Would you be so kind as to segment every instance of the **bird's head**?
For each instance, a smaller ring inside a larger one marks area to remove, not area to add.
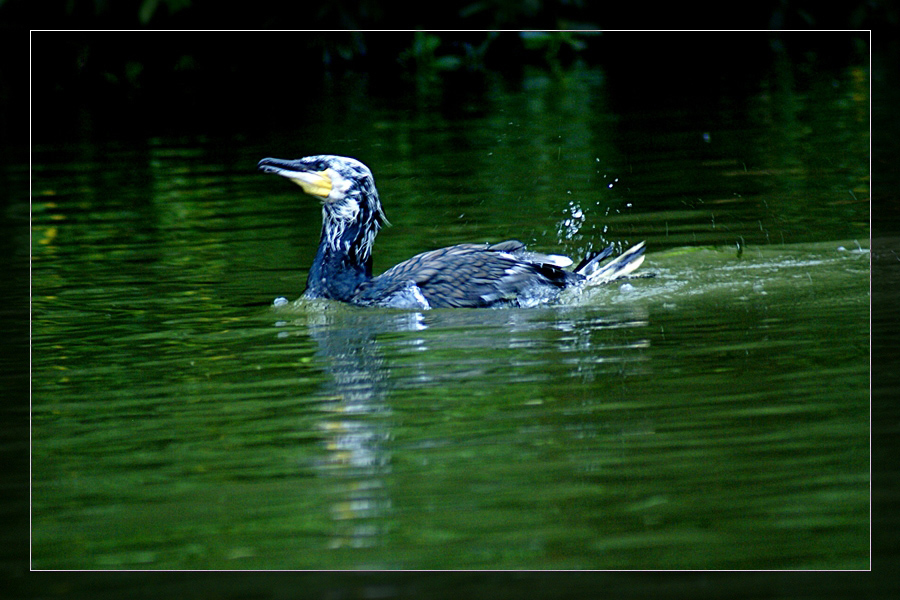
[[[371,255],[372,245],[379,229],[388,223],[382,208],[371,172],[367,166],[353,158],[329,155],[318,155],[292,160],[265,158],[259,162],[258,168],[264,172],[277,174],[287,178],[300,186],[306,193],[319,199],[323,207],[323,241],[334,251],[352,254],[361,262],[368,260]]]

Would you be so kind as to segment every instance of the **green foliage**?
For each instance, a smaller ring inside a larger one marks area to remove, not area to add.
[[[463,43],[455,44],[451,49],[439,52],[443,39],[438,35],[422,31],[416,31],[411,46],[400,53],[398,59],[400,63],[420,76],[432,76],[442,71],[454,71],[462,69],[477,70],[484,69],[484,55],[492,40],[496,38],[496,33],[486,33],[483,41],[476,46],[470,43]]]
[[[486,62],[491,53],[506,56],[518,56],[518,60],[535,63],[550,69],[555,74],[561,73],[565,62],[587,49],[587,35],[597,35],[597,31],[527,31],[509,35],[503,44],[496,43],[503,34],[493,31],[484,33],[482,39],[465,41],[447,34],[439,34],[416,30],[411,45],[400,53],[397,61],[420,79],[434,79],[439,73],[465,70],[470,71],[481,71],[487,69]],[[518,42],[509,43],[513,36],[517,36]],[[510,47],[524,51],[511,51]],[[503,49],[496,48],[503,45]]]
[[[519,34],[525,49],[542,53],[544,62],[556,73],[562,72],[562,65],[561,54],[566,52],[571,55],[575,55],[587,49],[587,43],[585,39],[586,35],[599,35],[598,31],[526,31]]]
[[[157,13],[161,5],[164,5],[168,10],[170,16],[186,8],[190,8],[192,4],[192,0],[143,0],[140,6],[138,15],[141,23],[147,25]]]

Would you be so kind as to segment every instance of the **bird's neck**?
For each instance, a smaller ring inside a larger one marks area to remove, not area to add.
[[[343,227],[338,235],[334,235],[333,224],[326,222],[323,226],[323,230],[315,260],[310,268],[307,280],[307,287],[304,296],[314,298],[328,298],[341,301],[349,302],[360,284],[372,278],[372,268],[371,247],[375,235],[356,222]]]

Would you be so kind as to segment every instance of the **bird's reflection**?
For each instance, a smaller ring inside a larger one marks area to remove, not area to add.
[[[390,415],[390,408],[385,401],[388,391],[388,377],[378,339],[379,335],[401,332],[414,332],[424,328],[422,314],[417,312],[360,310],[325,301],[298,301],[293,307],[290,320],[280,321],[277,325],[308,335],[316,344],[316,360],[328,375],[320,390],[322,416],[317,425],[321,432],[326,452],[314,467],[321,475],[332,479],[330,512],[334,527],[327,545],[331,548],[365,548],[377,546],[383,533],[385,518],[391,507],[389,492],[383,478],[390,472],[390,453],[386,444],[390,436],[387,419]]]
[[[333,529],[329,534],[328,548],[372,548],[382,543],[392,507],[390,480],[391,466],[391,394],[443,385],[452,390],[456,384],[483,380],[488,386],[500,376],[507,385],[509,376],[532,380],[556,376],[546,361],[568,365],[568,377],[587,378],[621,368],[638,368],[646,339],[629,332],[624,346],[610,346],[610,334],[598,335],[599,330],[646,327],[646,312],[632,309],[626,314],[593,316],[582,307],[533,309],[407,311],[357,308],[320,300],[304,300],[296,302],[280,323],[283,335],[303,336],[314,343],[315,361],[326,374],[318,392],[322,417],[317,421],[325,451],[313,468],[331,481],[329,507]],[[456,352],[455,359],[447,362],[447,350]]]

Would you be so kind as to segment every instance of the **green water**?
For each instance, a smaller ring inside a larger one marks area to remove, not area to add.
[[[32,568],[49,569],[862,569],[869,568],[869,392],[868,115],[859,68],[825,73],[798,92],[778,72],[744,96],[723,99],[720,105],[651,111],[613,109],[603,72],[584,68],[560,80],[529,72],[516,82],[491,78],[477,96],[459,98],[451,114],[421,98],[405,101],[368,93],[355,82],[339,82],[321,102],[351,107],[267,132],[39,143],[32,153]],[[257,160],[327,152],[357,156],[373,169],[391,226],[374,246],[376,272],[423,250],[453,243],[521,239],[537,250],[579,256],[610,241],[623,245],[647,240],[646,277],[570,295],[558,306],[532,309],[403,311],[363,310],[328,303],[294,302],[274,309],[275,297],[299,298],[320,231],[320,208],[293,185],[255,172]]]

